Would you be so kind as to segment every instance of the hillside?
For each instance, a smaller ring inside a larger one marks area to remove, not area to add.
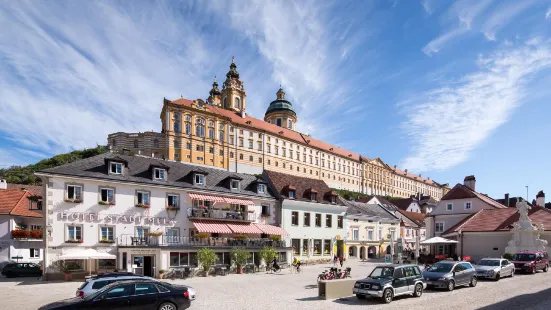
[[[69,153],[61,154],[42,160],[37,163],[26,166],[15,166],[5,169],[0,169],[0,178],[6,179],[8,183],[15,184],[41,185],[41,180],[33,174],[36,171],[51,168],[78,160],[90,157],[104,153],[108,151],[107,146],[96,146],[98,147],[81,150],[77,150]]]

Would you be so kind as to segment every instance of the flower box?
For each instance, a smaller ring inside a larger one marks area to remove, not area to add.
[[[270,217],[270,214],[267,214],[263,213],[262,212],[261,217],[266,217],[264,218]]]
[[[115,202],[109,202],[103,201],[99,201],[98,204],[101,205],[107,205],[111,206],[115,205]]]
[[[164,207],[168,210],[177,210],[181,209],[177,206],[172,206],[168,205]]]
[[[202,239],[205,239],[209,237],[209,234],[207,233],[199,233],[195,234],[195,237]]]
[[[269,237],[270,240],[275,241],[279,241],[281,240],[281,236],[277,235],[273,235]]]
[[[150,232],[149,231],[148,236],[157,237],[161,236],[164,234],[161,232]]]
[[[150,205],[148,204],[137,204],[134,206],[141,208],[150,208]]]
[[[11,231],[11,235],[13,239],[42,239],[43,235],[43,231],[41,230],[29,230],[17,229]]]
[[[110,244],[114,243],[114,240],[103,239],[99,241],[99,243],[103,243]]]
[[[255,210],[248,210],[248,213],[255,213]]]
[[[83,240],[81,239],[69,239],[64,242],[68,243],[83,243]]]
[[[238,234],[234,235],[234,238],[240,240],[245,240],[249,238],[247,235],[243,234]]]
[[[74,203],[81,203],[82,201],[82,199],[68,199],[70,198],[64,200],[65,202]]]
[[[229,207],[225,207],[221,209],[224,211],[229,211],[232,209]]]

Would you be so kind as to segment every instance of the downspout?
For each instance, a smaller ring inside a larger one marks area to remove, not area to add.
[[[47,268],[49,259],[49,255],[48,251],[49,247],[49,237],[52,228],[48,227],[48,221],[49,211],[50,207],[48,203],[48,197],[47,192],[48,194],[49,179],[48,177],[40,176],[42,183],[42,199],[44,216],[44,220],[43,241],[44,246],[43,255],[42,270],[43,274],[42,278],[44,281],[48,281],[47,272]]]

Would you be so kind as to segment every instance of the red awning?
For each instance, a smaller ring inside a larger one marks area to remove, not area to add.
[[[225,202],[226,202],[230,204],[247,205],[255,205],[255,203],[253,201],[244,199],[240,199],[230,198],[224,197]]]
[[[243,234],[261,234],[264,232],[252,224],[246,223],[233,223],[229,224],[228,222],[227,226],[234,232],[232,233]]]
[[[210,221],[206,220],[208,221],[192,221],[192,222],[194,226],[199,232],[204,233],[213,233],[232,234],[232,231],[226,224],[215,221]]]
[[[204,200],[216,202],[225,202],[224,198],[223,197],[208,195],[200,194],[190,193],[190,198],[193,200]]]
[[[274,225],[260,224],[255,223],[252,225],[254,225],[264,233],[270,235],[275,235],[286,236],[287,234],[287,232],[283,229],[281,227],[273,226]]]

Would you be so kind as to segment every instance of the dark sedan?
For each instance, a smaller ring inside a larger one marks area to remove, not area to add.
[[[195,291],[191,287],[180,285],[173,285],[169,283],[145,280],[132,280],[119,282],[108,285],[92,294],[83,298],[77,297],[56,302],[43,306],[38,310],[61,309],[117,309],[140,310],[175,310],[188,309],[195,298]]]
[[[32,263],[8,263],[2,270],[1,274],[9,278],[16,277],[23,277],[34,276],[41,277],[42,273],[40,266],[36,264]]]

